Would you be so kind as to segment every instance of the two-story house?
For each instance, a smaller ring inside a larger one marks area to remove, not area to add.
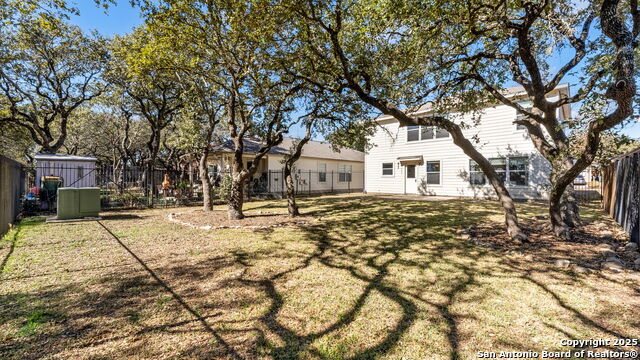
[[[492,197],[495,192],[476,163],[454,144],[449,133],[437,127],[425,126],[400,127],[398,121],[389,115],[376,118],[379,127],[369,140],[372,146],[365,156],[365,192],[373,193],[418,194],[469,197]],[[501,104],[495,104],[473,114],[450,113],[450,118],[455,121],[474,125],[474,119],[479,119],[476,125],[463,130],[465,137],[473,141],[474,135],[479,141],[474,145],[493,165],[496,170],[503,178],[513,198],[546,198],[549,184],[548,177],[550,165],[539,153],[529,138],[527,131],[523,126],[513,123],[519,115],[514,108]],[[503,90],[505,95],[518,102],[526,108],[532,106],[522,88],[508,88]],[[563,84],[547,95],[551,100],[568,95],[569,87]],[[413,116],[429,115],[430,111],[427,105],[414,112]],[[568,104],[560,110],[559,116],[567,118],[571,115]]]

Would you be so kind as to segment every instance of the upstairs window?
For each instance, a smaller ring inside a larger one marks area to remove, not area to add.
[[[407,129],[407,141],[410,142],[412,141],[427,140],[443,138],[447,138],[450,137],[450,133],[445,130],[435,126],[408,126]]]
[[[410,126],[408,127],[407,128],[407,140],[408,142],[412,141],[416,141],[420,140],[420,127],[418,126]]]
[[[382,175],[385,176],[393,176],[393,171],[394,167],[392,166],[395,164],[391,163],[383,163],[382,166]]]
[[[450,137],[450,133],[447,131],[443,129],[436,127],[434,127],[435,131],[435,138],[446,138]]]

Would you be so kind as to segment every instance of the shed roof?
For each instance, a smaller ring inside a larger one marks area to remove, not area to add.
[[[323,142],[311,140],[303,148],[301,156],[306,157],[359,162],[364,162],[364,153],[356,150],[344,147],[338,147],[339,151],[334,151],[331,144]],[[268,154],[272,155],[285,155],[290,154],[292,147],[300,140],[290,137],[284,137],[283,141],[280,145],[272,147]],[[244,154],[254,154],[258,152],[260,148],[264,143],[258,139],[244,138]],[[215,152],[230,153],[234,151],[234,145],[231,140],[227,140],[220,144],[215,144],[211,146],[211,151]]]
[[[89,156],[68,155],[56,154],[36,154],[34,158],[36,161],[41,160],[45,160],[68,161],[93,161],[93,162],[97,161],[97,158]]]

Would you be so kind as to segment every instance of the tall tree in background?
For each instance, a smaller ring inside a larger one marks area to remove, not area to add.
[[[57,22],[46,26],[39,26],[35,24],[20,24],[11,32],[2,34],[2,47],[0,51],[2,62],[0,69],[0,104],[3,108],[0,123],[9,123],[24,128],[43,153],[56,153],[61,149],[68,135],[67,130],[72,114],[80,107],[101,94],[106,87],[99,77],[105,67],[107,59],[106,43],[104,39],[96,35],[87,36],[77,27]]]
[[[448,42],[459,42],[464,40],[455,27],[444,33],[437,25],[442,22],[444,9],[460,7],[457,2],[443,8],[438,4],[413,4],[381,3],[374,1],[344,1],[328,2],[312,0],[292,1],[288,9],[297,15],[296,33],[299,42],[306,47],[307,72],[299,75],[316,86],[339,93],[350,90],[365,103],[384,114],[393,116],[403,126],[420,125],[437,126],[446,130],[451,134],[454,143],[479,165],[493,187],[505,212],[505,222],[509,235],[515,240],[526,240],[527,236],[520,227],[514,202],[504,182],[487,158],[483,156],[465,136],[463,132],[465,125],[447,116],[436,115],[417,117],[411,115],[413,109],[438,96],[438,91],[447,84],[459,81],[446,72],[434,67],[434,60],[448,49]],[[395,17],[398,13],[409,13],[414,5],[422,10],[420,19],[414,23]],[[459,106],[460,111],[469,109]],[[403,104],[406,110],[400,109]]]
[[[134,112],[146,121],[149,127],[149,137],[147,141],[147,157],[145,163],[147,170],[147,177],[149,185],[147,191],[148,205],[152,206],[156,187],[154,171],[161,146],[162,133],[175,119],[179,110],[184,106],[181,87],[177,84],[173,72],[166,66],[171,63],[170,54],[165,48],[166,44],[158,40],[144,28],[138,28],[130,35],[115,38],[112,45],[112,60],[109,67],[109,79],[120,88],[123,93],[132,99]]]
[[[220,88],[224,98],[224,124],[227,128],[226,136],[233,144],[234,149],[231,170],[232,183],[228,211],[229,219],[242,219],[245,187],[256,172],[263,158],[272,148],[280,143],[293,122],[288,115],[293,111],[294,100],[303,88],[299,80],[286,76],[280,62],[275,62],[271,55],[289,45],[275,41],[284,18],[274,10],[274,5],[266,2],[248,3],[244,1],[163,1],[159,2],[141,2],[152,26],[161,26],[166,33],[189,34],[191,45],[203,59],[214,59],[207,74],[207,80]],[[252,152],[250,161],[245,162],[245,143],[250,136],[260,139],[260,147]]]

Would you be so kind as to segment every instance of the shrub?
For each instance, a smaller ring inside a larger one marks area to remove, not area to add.
[[[214,189],[214,193],[221,201],[228,202],[231,196],[232,178],[230,174],[224,174],[218,186]]]

